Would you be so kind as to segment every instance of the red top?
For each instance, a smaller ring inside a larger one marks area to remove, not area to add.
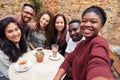
[[[109,54],[110,52],[108,44],[107,44],[106,40],[99,36],[98,36],[96,37],[95,37],[89,41],[87,41],[85,40],[78,44],[74,51],[69,55],[61,65],[60,67],[66,70],[67,71],[72,65],[72,74],[73,80],[90,80],[94,77],[101,76],[103,76],[109,79],[109,80],[113,80],[113,77],[110,71],[110,59]]]

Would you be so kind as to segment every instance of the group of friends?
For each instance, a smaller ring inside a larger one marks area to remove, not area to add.
[[[106,22],[107,19],[106,14],[102,8],[98,6],[91,6],[86,9],[82,14],[81,21],[77,19],[71,20],[67,25],[66,17],[62,14],[58,14],[54,15],[49,11],[42,11],[38,13],[39,14],[35,16],[35,9],[33,5],[31,4],[25,3],[22,8],[21,10],[21,14],[19,15],[9,15],[1,18],[0,21],[0,80],[9,80],[8,74],[8,70],[11,63],[16,62],[21,55],[28,51],[33,50],[38,47],[41,47],[45,49],[51,49],[51,45],[55,43],[59,45],[59,50],[60,54],[64,56],[65,58],[64,62],[63,62],[58,70],[58,71],[53,80],[61,80],[64,74],[71,72],[70,73],[70,79],[64,79],[67,80],[114,80],[113,76],[110,70],[110,57],[109,55],[110,51],[109,46],[106,40],[100,36],[99,37],[99,33],[102,28]],[[30,22],[33,17],[35,17],[35,21],[34,23],[30,23]]]

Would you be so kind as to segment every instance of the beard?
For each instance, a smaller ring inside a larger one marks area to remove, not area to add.
[[[31,19],[22,15],[21,16],[22,22],[25,23],[29,23]]]

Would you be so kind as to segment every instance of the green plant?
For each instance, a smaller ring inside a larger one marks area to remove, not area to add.
[[[44,54],[44,52],[42,51],[37,51],[36,54],[36,56],[43,56]]]
[[[35,5],[36,12],[36,16],[40,11],[44,10],[44,8],[42,4],[41,0],[33,0],[33,4]]]

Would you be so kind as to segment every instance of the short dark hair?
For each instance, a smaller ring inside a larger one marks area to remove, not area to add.
[[[88,8],[83,12],[82,17],[83,19],[83,17],[86,13],[93,12],[94,12],[100,16],[102,22],[100,23],[104,26],[105,23],[107,19],[106,14],[103,8],[98,6],[92,6]]]
[[[81,21],[77,19],[73,19],[75,20],[71,20],[68,24],[69,25],[73,23],[81,23]]]
[[[24,7],[27,6],[31,7],[34,11],[35,10],[35,6],[32,4],[25,3],[22,8],[22,11]]]

